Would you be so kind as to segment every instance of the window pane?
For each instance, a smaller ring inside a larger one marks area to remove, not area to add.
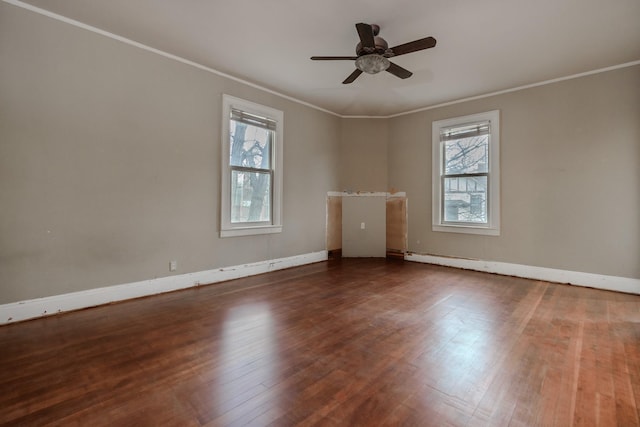
[[[273,137],[273,131],[264,128],[233,120],[230,120],[230,165],[263,169],[271,169],[271,148]]]
[[[231,184],[231,223],[254,222],[267,222],[271,221],[271,173],[238,171],[232,169]]]
[[[488,172],[488,135],[483,135],[444,141],[444,166],[445,174],[480,173],[484,173]]]
[[[487,223],[487,206],[486,202],[487,190],[487,176],[481,176],[479,177],[444,178],[444,220],[452,222],[463,222],[480,224]]]

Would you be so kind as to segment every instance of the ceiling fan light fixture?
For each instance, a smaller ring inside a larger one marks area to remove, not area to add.
[[[390,61],[385,57],[381,55],[377,54],[366,54],[358,57],[355,61],[355,66],[360,70],[369,74],[376,74],[380,72],[384,71],[388,69],[390,65]]]

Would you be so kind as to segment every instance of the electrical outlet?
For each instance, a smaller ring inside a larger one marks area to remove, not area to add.
[[[365,222],[361,222],[361,225],[360,227],[363,231],[365,228]]]
[[[170,271],[176,271],[177,269],[177,261],[173,260],[169,262],[171,263],[170,264],[169,267]]]

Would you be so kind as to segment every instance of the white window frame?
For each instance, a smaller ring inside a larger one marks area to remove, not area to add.
[[[284,115],[282,111],[228,95],[223,94],[222,111],[222,131],[221,188],[220,237],[231,237],[278,233],[282,231],[283,160],[283,125]],[[271,199],[271,220],[269,224],[243,223],[231,223],[231,177],[230,154],[230,122],[232,109],[243,111],[250,114],[270,119],[276,122],[274,144],[271,155],[273,173],[272,178]]]
[[[487,235],[496,236],[500,235],[500,117],[499,110],[492,111],[465,116],[446,119],[432,122],[432,230],[439,232],[448,232]],[[489,121],[490,125],[489,138],[489,164],[487,190],[487,224],[455,223],[448,223],[444,221],[443,206],[443,190],[444,158],[443,143],[440,139],[441,129],[485,121]]]

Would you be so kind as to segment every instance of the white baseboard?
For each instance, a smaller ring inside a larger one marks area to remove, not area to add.
[[[567,284],[635,294],[640,294],[640,279],[595,274],[524,265],[489,261],[415,254],[407,254],[404,259],[410,261],[433,264],[452,267],[518,277]]]
[[[119,301],[157,294],[213,283],[230,280],[283,269],[328,260],[327,250],[322,251],[283,258],[178,275],[146,280],[142,281],[99,288],[0,305],[0,324],[6,324],[63,312],[87,308]]]
[[[21,321],[53,314],[87,308],[124,300],[147,296],[213,283],[229,280],[327,260],[327,250],[290,257],[159,278],[65,294],[11,303],[0,305],[0,325]],[[640,279],[594,274],[507,263],[435,256],[431,255],[407,254],[404,259],[408,261],[426,263],[552,282],[562,283],[635,294],[640,294]]]

